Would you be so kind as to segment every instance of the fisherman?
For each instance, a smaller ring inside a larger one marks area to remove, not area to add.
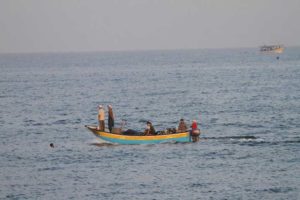
[[[184,119],[180,119],[179,126],[178,127],[178,131],[176,132],[186,132],[187,130],[187,126],[185,122],[184,123]]]
[[[144,134],[147,135],[156,135],[156,132],[151,122],[149,121],[147,121],[146,130],[145,128]]]
[[[111,105],[108,105],[108,127],[110,132],[112,132],[112,128],[114,127],[114,116],[113,112],[112,107]]]
[[[191,126],[192,130],[196,130],[198,128],[197,125],[197,121],[196,120],[192,120],[192,125]]]
[[[197,142],[199,141],[200,129],[199,130],[197,126],[197,122],[198,121],[194,120],[192,122],[191,128],[192,128],[191,132],[192,140],[193,142]]]
[[[104,109],[102,105],[99,105],[98,108],[98,119],[99,123],[98,130],[103,131],[105,131],[105,120],[104,122],[105,118],[105,113]]]

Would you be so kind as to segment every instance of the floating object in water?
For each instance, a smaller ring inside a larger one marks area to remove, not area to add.
[[[53,148],[54,148],[54,144],[52,143],[50,143],[50,147]]]

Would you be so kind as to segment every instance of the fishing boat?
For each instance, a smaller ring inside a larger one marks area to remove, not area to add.
[[[175,133],[162,135],[123,135],[122,133],[118,133],[118,134],[102,131],[98,130],[96,126],[94,126],[86,125],[85,127],[91,131],[95,136],[103,140],[111,143],[124,144],[155,144],[167,142],[192,142],[189,131],[179,133]]]
[[[282,53],[284,49],[283,45],[265,45],[260,47],[260,52],[265,53]]]

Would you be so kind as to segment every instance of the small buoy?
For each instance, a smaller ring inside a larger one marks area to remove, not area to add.
[[[54,148],[54,144],[52,143],[50,143],[50,147],[53,148]]]

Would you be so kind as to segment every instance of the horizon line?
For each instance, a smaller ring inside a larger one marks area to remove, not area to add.
[[[156,51],[175,51],[194,50],[212,50],[231,49],[252,49],[261,47],[259,46],[250,46],[246,47],[215,47],[195,48],[164,48],[160,49],[156,48],[150,49],[152,48],[146,49],[126,49],[106,50],[71,50],[69,51],[65,50],[59,51],[61,50],[55,51],[31,51],[25,52],[27,51],[4,52],[0,52],[0,54],[56,54],[60,53],[64,54],[79,53],[105,53],[124,52],[137,52]],[[291,48],[300,47],[300,45],[294,45],[290,46],[288,45],[284,45],[282,46]]]

